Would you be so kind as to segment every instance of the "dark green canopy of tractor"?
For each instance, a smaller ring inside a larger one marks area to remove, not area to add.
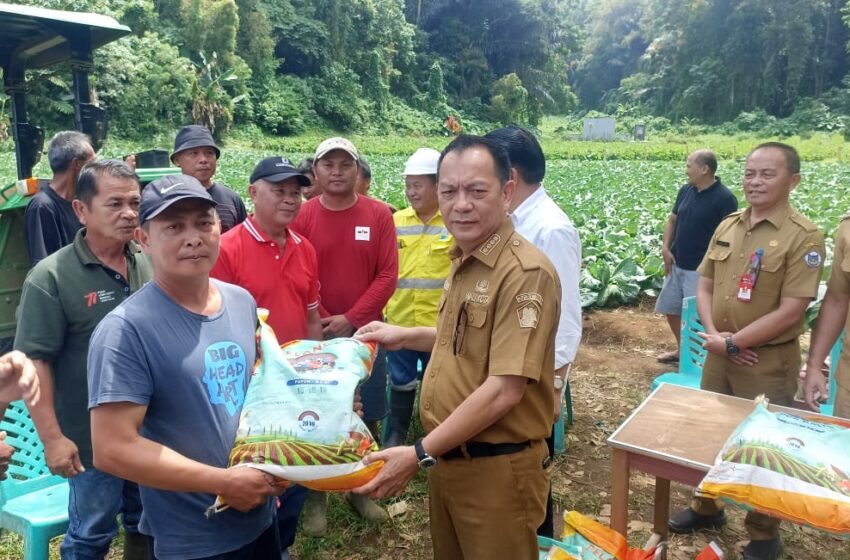
[[[45,67],[72,58],[72,48],[89,52],[103,45],[130,33],[130,29],[108,16],[89,13],[59,11],[28,6],[4,4],[0,3],[0,65],[6,71],[14,65],[28,69]]]

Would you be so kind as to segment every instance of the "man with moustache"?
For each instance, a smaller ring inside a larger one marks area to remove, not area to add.
[[[125,531],[125,558],[147,558],[147,541],[138,531],[141,507],[137,485],[97,469],[93,464],[86,376],[89,340],[96,327],[105,316],[150,280],[152,273],[150,263],[132,238],[138,222],[140,187],[134,171],[118,160],[104,160],[88,163],[79,174],[73,207],[83,228],[78,231],[72,243],[40,261],[26,278],[23,288],[15,347],[33,360],[40,382],[42,397],[38,403],[29,406],[30,413],[44,447],[45,460],[51,472],[67,478],[70,486],[69,527],[60,549],[62,559],[102,558],[107,554],[112,540],[119,533],[115,517],[121,512]]]

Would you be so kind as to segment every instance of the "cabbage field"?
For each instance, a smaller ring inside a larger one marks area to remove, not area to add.
[[[560,154],[572,159],[554,159],[549,162],[545,182],[547,190],[571,218],[579,230],[583,247],[582,298],[584,307],[605,307],[632,303],[643,293],[654,296],[663,280],[663,265],[660,254],[662,228],[680,186],[684,181],[684,156],[679,160],[679,153],[659,154],[656,145],[633,143],[574,143],[570,145],[596,150],[573,159],[576,154]],[[804,159],[802,184],[792,195],[792,201],[800,211],[823,228],[830,248],[835,228],[841,216],[850,210],[850,168],[847,164],[824,161],[806,163]],[[383,139],[377,146],[381,154],[371,154],[367,148],[363,150],[373,172],[372,194],[400,208],[406,206],[401,173],[406,156],[383,154],[405,152],[407,145],[392,146],[392,139]],[[297,164],[312,141],[306,140],[292,151],[275,147],[255,148],[243,146],[224,149],[219,165],[218,179],[245,195],[248,177],[255,163],[264,156],[285,154]],[[741,184],[743,157],[738,154],[735,158],[721,161],[718,173],[742,202]],[[0,153],[0,176],[12,178],[14,172],[14,160],[10,152]],[[645,149],[648,159],[638,159],[633,152],[619,153],[626,149]],[[131,146],[112,147],[115,154],[132,152]],[[845,144],[831,149],[830,155],[845,154]],[[36,170],[42,174],[49,173],[43,160]],[[672,146],[684,154],[694,146]],[[426,142],[440,148],[445,139]],[[745,146],[729,145],[742,154]],[[414,139],[399,139],[408,144],[415,145]],[[676,156],[675,162],[663,159]],[[816,150],[824,150],[823,146],[815,145]],[[600,159],[611,156],[617,159]]]
[[[602,307],[632,303],[642,292],[653,296],[660,289],[664,274],[660,251],[662,230],[679,188],[684,180],[684,162],[637,160],[554,160],[548,164],[545,185],[548,192],[566,212],[579,230],[582,243],[584,264],[581,283],[583,305]],[[850,210],[850,165],[818,162],[804,165],[802,183],[792,195],[792,203],[805,215],[821,226],[829,239],[827,245],[831,248],[834,231],[841,216]],[[405,158],[386,155],[371,161],[375,178],[374,192],[399,207],[405,206],[399,172]],[[744,205],[741,183],[743,161],[720,163],[718,174]]]

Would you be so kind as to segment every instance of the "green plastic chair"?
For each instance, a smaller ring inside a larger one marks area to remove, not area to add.
[[[700,388],[702,372],[706,354],[706,350],[702,348],[702,340],[697,333],[704,332],[704,328],[698,317],[696,298],[690,297],[683,300],[681,320],[680,371],[665,373],[655,378],[651,385],[653,391],[662,383],[667,383],[694,388]]]
[[[20,400],[9,405],[0,426],[7,434],[5,442],[16,449],[5,481],[0,482],[0,529],[10,530],[21,535],[24,540],[24,560],[48,560],[48,546],[51,538],[66,533],[68,525],[69,486],[64,478],[50,474],[45,462],[43,446],[25,406]]]

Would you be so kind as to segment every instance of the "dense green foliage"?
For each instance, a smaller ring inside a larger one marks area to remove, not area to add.
[[[584,106],[613,113],[620,104],[639,107],[646,113],[678,120],[685,118],[713,124],[734,121],[733,130],[769,129],[770,134],[809,129],[828,130],[847,127],[846,114],[850,93],[843,81],[848,71],[846,0],[603,0],[584,10],[589,27],[572,81]],[[792,117],[782,123],[776,119]]]
[[[96,52],[95,94],[112,114],[112,131],[123,137],[140,139],[191,121],[209,126],[221,138],[233,127],[257,127],[272,134],[296,134],[308,129],[351,131],[441,133],[447,116],[455,117],[467,130],[480,131],[492,122],[538,122],[544,112],[564,112],[576,106],[568,82],[568,57],[576,47],[574,28],[566,19],[568,2],[561,0],[491,0],[487,2],[414,0],[10,0],[52,8],[109,14],[132,28],[134,34]],[[40,99],[33,109],[33,120],[49,130],[69,127],[71,115],[68,67],[31,74],[33,94]]]
[[[786,136],[813,131],[850,133],[850,84],[847,45],[849,37],[847,0],[121,0],[8,0],[46,7],[109,14],[131,27],[134,34],[97,52],[95,93],[111,112],[113,132],[123,137],[141,139],[191,121],[209,125],[220,138],[234,127],[288,136],[312,130],[376,133],[448,134],[446,119],[453,116],[468,133],[513,121],[538,127],[543,115],[616,116],[619,131],[630,134],[635,123],[646,123],[650,134],[705,132]],[[72,118],[69,68],[32,72],[33,119],[49,130],[69,127]]]

